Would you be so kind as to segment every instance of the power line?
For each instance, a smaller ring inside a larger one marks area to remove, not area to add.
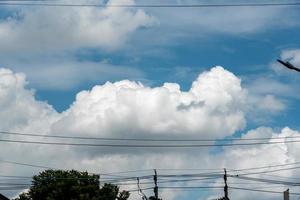
[[[299,169],[300,167],[300,166],[296,166],[298,167],[292,167],[286,168],[276,169],[263,171],[257,172],[252,172],[240,174],[238,175],[254,175],[267,173],[271,173],[280,171],[284,171],[294,169]]]
[[[230,189],[241,190],[249,191],[260,192],[269,193],[280,194],[284,193],[281,191],[275,191],[265,190],[255,189],[247,188],[233,187],[229,187]],[[291,192],[288,194],[293,195],[300,195],[300,193],[291,193]]]
[[[27,189],[27,187],[23,186],[15,186],[13,187],[0,187],[0,190],[3,191],[16,190],[20,190]]]
[[[160,179],[162,179],[161,183],[166,182],[178,182],[193,181],[197,181],[218,178],[223,177],[219,170],[214,172],[205,173],[181,174],[162,174],[160,175]],[[300,167],[300,166],[296,166],[294,167],[283,168],[277,169],[272,169],[264,171],[246,173],[242,173],[237,175],[228,175],[231,177],[235,178],[239,178],[249,180],[249,179],[254,180],[258,180],[251,177],[246,177],[243,175],[250,175],[270,173],[280,171],[282,171],[294,169],[299,169]],[[252,168],[236,169],[230,170],[235,172],[238,171],[245,171],[257,169],[271,168],[276,167],[281,167],[293,165],[296,165],[300,162],[293,162],[295,163],[291,163],[276,165],[272,165],[260,167]],[[39,167],[52,169],[51,167],[38,165],[28,163],[24,163],[12,161],[2,160],[0,158],[0,161],[8,163],[33,167]],[[135,180],[136,176],[131,177],[126,176],[128,177],[110,178],[102,179],[100,180],[105,180],[111,182],[115,182]],[[147,170],[134,170],[119,172],[106,173],[102,173],[100,174],[106,175],[110,175],[123,173],[142,172],[147,172],[151,170],[149,169],[145,169]],[[207,178],[197,179],[182,179],[177,180],[175,179],[167,180],[163,178],[191,178],[193,177],[205,177]],[[32,177],[16,176],[8,176],[0,175],[0,177],[19,178],[30,178]],[[141,176],[141,179],[148,179],[152,177],[151,175]],[[295,184],[297,183],[291,182],[278,181],[275,183],[282,183]],[[274,180],[262,179],[258,179],[261,180],[268,180],[266,181],[271,182]],[[284,177],[287,178],[289,177]]]
[[[52,7],[97,7],[104,8],[108,7],[123,8],[214,8],[235,7],[269,7],[290,6],[299,6],[300,4],[300,3],[296,2],[284,3],[246,3],[240,4],[242,3],[236,4],[137,4],[133,5],[127,4],[75,4],[53,3],[31,3],[28,1],[30,3],[22,3],[15,1],[7,1],[3,2],[0,2],[0,6],[31,6]],[[13,3],[16,2],[18,3]]]
[[[290,166],[291,165],[296,165],[300,164],[300,162],[295,162],[291,163],[282,164],[274,165],[270,165],[257,167],[249,168],[232,169],[226,170],[232,172],[245,171],[262,169],[278,167]],[[212,171],[216,173],[219,173],[223,171],[223,169],[221,168],[207,169],[209,168],[204,169],[200,168],[186,168],[176,169],[168,168],[170,169],[164,168],[157,168],[158,171]],[[117,174],[128,173],[143,172],[152,171],[154,169],[141,169],[139,170],[131,170],[118,172],[114,172],[104,173],[108,175],[111,174]],[[285,177],[283,178],[287,178],[289,177]]]
[[[0,158],[0,162],[12,164],[26,166],[38,168],[49,169],[55,169],[55,168],[44,166],[31,164],[18,162],[13,161],[9,161],[1,159]]]
[[[296,186],[300,186],[300,183],[295,182],[281,181],[269,179],[258,178],[243,176],[231,176],[229,177],[240,179],[253,181],[266,183],[277,184],[281,185]]]
[[[258,167],[248,168],[237,169],[233,169],[227,170],[232,172],[245,171],[253,170],[262,169],[268,168],[279,167],[288,166],[292,165],[296,165],[300,164],[300,162],[295,162],[291,163],[281,164],[275,165],[271,165]]]
[[[274,178],[275,176],[275,178],[288,179],[298,180],[298,182],[300,178],[298,177],[290,177],[277,175],[263,174],[260,175]]]
[[[23,176],[9,175],[0,175],[0,177],[9,178],[13,178],[22,179],[26,179],[30,178],[30,179],[33,177],[27,176]]]
[[[121,138],[101,137],[95,137],[75,136],[54,135],[41,134],[25,133],[16,132],[0,131],[0,134],[7,135],[25,136],[32,137],[54,138],[67,139],[89,140],[94,140],[115,141],[148,141],[167,142],[171,142],[184,141],[188,142],[203,141],[208,141],[206,142],[213,141],[251,141],[264,140],[268,140],[273,139],[271,140],[287,139],[291,139],[300,138],[300,136],[292,136],[280,137],[280,136],[273,138],[268,137],[248,138],[233,138],[213,139],[205,138],[199,139],[201,138],[183,139],[185,138],[177,139],[167,139],[163,138],[159,139],[151,138]]]
[[[271,165],[252,168],[234,169],[229,170],[227,171],[233,172],[237,172],[253,170],[278,167],[282,167],[287,166],[296,165],[300,164],[300,162],[293,162],[295,163],[290,163],[275,165]],[[219,175],[221,171],[221,169],[217,168],[219,169],[210,169],[211,173],[194,174],[164,175],[160,178],[172,177],[177,176],[181,177],[184,176],[184,177],[191,176],[204,176],[208,175],[211,176],[211,175],[215,176],[216,174]],[[25,163],[0,159],[0,162],[18,165],[33,167],[49,169],[54,169],[61,170],[63,169],[55,168],[51,167],[42,165],[38,165],[30,163]],[[275,169],[271,169],[266,171],[252,172],[245,173],[236,175],[230,175],[233,176],[240,176],[247,175],[262,174],[275,172],[279,171],[283,171],[300,168],[300,166],[296,166],[294,167]],[[141,169],[139,170],[131,170],[125,171],[104,173],[100,173],[101,175],[112,176],[117,176],[121,178],[128,178],[125,176],[120,176],[116,174],[120,174],[130,173],[143,172],[149,172],[153,170],[151,169]],[[190,171],[191,169],[159,169],[159,168],[156,170],[161,171],[170,171],[179,170],[181,171],[186,170]],[[209,169],[192,169],[193,170],[202,171],[200,170],[206,171]],[[278,176],[280,178],[291,178],[289,177],[284,177]],[[187,180],[180,180],[183,181],[189,181],[189,179]],[[203,179],[194,179],[197,180],[205,180]],[[178,180],[171,180],[175,182]],[[209,178],[204,178],[207,179],[211,179]],[[98,173],[94,173],[92,174],[96,174]],[[162,179],[165,180],[167,179]]]
[[[183,139],[185,138],[177,139],[168,139],[162,138],[158,139],[152,138],[121,138],[101,137],[95,137],[75,136],[54,135],[41,134],[23,133],[18,132],[14,132],[0,131],[0,134],[7,135],[25,136],[32,137],[54,138],[67,139],[89,140],[94,140],[115,141],[130,141],[161,142],[183,142],[181,141],[190,142],[194,142],[201,141],[205,142],[224,141],[249,141],[270,140],[291,139],[295,139],[300,138],[300,136],[287,136],[283,137],[279,136],[274,138],[270,137],[245,138],[233,138],[213,139],[205,138],[199,139],[201,138]]]
[[[164,189],[223,189],[223,186],[170,186],[168,187],[162,186],[159,188]]]
[[[47,145],[68,146],[74,146],[95,147],[109,147],[130,148],[190,148],[211,147],[221,147],[242,146],[263,145],[278,144],[295,143],[299,143],[300,141],[300,140],[279,141],[259,142],[245,143],[215,144],[172,144],[168,145],[160,144],[108,144],[86,143],[79,143],[57,142],[50,142],[36,141],[20,140],[0,139],[0,142],[15,143],[28,144]]]
[[[279,167],[289,166],[292,165],[296,165],[300,164],[300,162],[295,162],[291,163],[281,164],[276,165],[272,165],[257,167],[252,168],[232,169],[226,171],[234,172],[245,171],[261,169]],[[157,168],[158,171],[213,171],[210,173],[217,173],[222,171],[222,169],[221,168],[209,169],[203,169],[199,168],[195,169],[188,168],[176,169]],[[25,163],[21,162],[11,161],[0,159],[0,163],[1,162],[12,164],[27,166],[41,168],[51,169],[55,169],[62,170],[58,168],[55,168],[43,165],[38,165],[30,163]],[[153,170],[154,169],[141,169],[137,170],[132,170],[113,172],[109,172],[101,173],[101,175],[111,175],[124,174],[140,172],[142,173],[145,172],[149,172]],[[285,168],[281,169],[275,169],[278,170],[289,170],[290,168],[287,169]],[[277,177],[284,178],[288,178],[290,177],[285,177],[279,176]],[[256,173],[262,173],[260,172],[253,172]],[[249,173],[245,174],[248,175],[249,175]],[[242,175],[246,175],[244,174],[239,174]],[[271,171],[267,171],[265,172],[269,172]]]
[[[60,168],[55,168],[47,166],[38,165],[34,164],[25,163],[13,161],[11,161],[0,159],[0,162],[5,163],[17,165],[32,167],[37,168],[43,169],[47,169],[51,170],[49,169],[58,170],[64,170]],[[102,176],[118,176],[116,175],[109,174],[103,173],[101,173]],[[90,173],[94,175],[100,175],[95,173],[94,173]]]

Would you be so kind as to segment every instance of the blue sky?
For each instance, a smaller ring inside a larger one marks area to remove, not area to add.
[[[104,60],[112,65],[123,66],[139,70],[141,74],[132,76],[126,75],[120,77],[140,81],[146,85],[153,86],[159,86],[166,82],[178,82],[183,90],[188,90],[192,82],[198,75],[201,72],[217,65],[220,65],[242,78],[243,84],[252,84],[257,79],[267,76],[274,80],[281,82],[289,82],[290,77],[295,78],[298,73],[291,73],[286,76],[276,74],[269,66],[279,58],[282,51],[292,49],[298,49],[300,41],[298,25],[289,26],[281,25],[271,27],[267,24],[254,32],[233,34],[223,33],[204,33],[197,28],[186,36],[178,38],[164,44],[159,44],[160,36],[150,29],[158,30],[162,27],[155,27],[139,30],[136,32],[142,32],[138,39],[134,38],[129,38],[128,44],[118,50],[110,52],[104,51],[102,49],[92,48],[77,49],[67,60],[74,59],[79,62],[101,62]],[[76,93],[84,89],[90,89],[96,84],[102,84],[107,81],[115,81],[122,78],[114,77],[101,76],[92,81],[87,80],[80,82],[73,87],[62,90],[58,88],[42,89],[37,89],[37,97],[42,100],[48,101],[56,109],[60,112],[68,108],[75,98]],[[296,113],[298,113],[297,99],[291,97],[287,99],[293,106],[289,109],[285,111],[284,116],[278,115],[265,125],[271,125],[284,126],[288,124],[293,127],[297,127]],[[151,44],[143,44],[143,34],[148,36],[147,32],[151,32]],[[179,24],[170,30],[166,29],[161,31],[177,31],[176,28],[180,29],[184,29],[184,25]],[[296,13],[298,8],[292,8],[288,7],[284,10],[291,10]],[[36,88],[35,84],[29,86]],[[51,59],[56,56],[50,55]],[[203,33],[203,37],[198,35]],[[271,90],[269,94],[274,94]],[[259,11],[263,12],[264,8]]]
[[[14,101],[21,102],[23,97],[33,109],[23,115],[28,117],[14,119],[18,112],[7,110],[11,115],[12,122],[0,128],[10,130],[47,132],[51,134],[60,131],[66,134],[77,134],[83,130],[92,135],[97,132],[92,129],[99,126],[93,120],[98,119],[97,112],[86,106],[105,93],[97,94],[97,85],[125,80],[140,82],[147,88],[160,88],[167,82],[179,84],[182,91],[188,92],[199,75],[209,71],[213,74],[222,73],[231,78],[230,72],[241,81],[241,88],[248,93],[244,104],[226,108],[224,112],[229,115],[234,114],[237,122],[230,127],[223,127],[230,132],[219,134],[212,127],[203,129],[211,132],[210,136],[221,138],[233,135],[238,136],[245,134],[259,134],[262,126],[274,134],[285,134],[284,126],[296,131],[300,130],[298,114],[300,112],[299,97],[300,74],[287,70],[275,62],[279,58],[291,61],[294,65],[300,65],[300,26],[299,22],[300,6],[266,7],[208,8],[132,8],[127,9],[99,8],[7,7],[1,6],[0,11],[0,67],[11,70],[11,76],[21,73],[25,74],[27,81],[20,80],[22,96]],[[146,129],[153,119],[142,123],[145,127],[130,127],[131,121],[120,122],[114,119],[112,123],[101,127],[110,133],[120,136],[118,131],[138,131]],[[102,162],[107,159],[115,160],[115,151],[103,157],[91,151],[87,157],[93,162]],[[183,0],[174,2],[179,4],[200,3],[217,3],[223,1],[202,1]],[[137,167],[138,159],[129,152],[127,157],[134,156],[134,164],[130,165],[130,158],[119,166]],[[178,159],[178,166],[187,166],[192,159],[190,156]],[[257,156],[260,161],[267,160],[260,157],[260,153],[247,161],[247,154],[242,150],[246,155],[242,156],[247,166]],[[184,195],[184,199],[203,198],[197,192]],[[153,128],[153,133],[159,133],[169,137],[173,129],[160,132]],[[98,102],[100,111],[111,102]],[[20,171],[29,174],[33,171],[14,168],[10,172]],[[33,161],[38,155],[29,155],[24,161]],[[149,2],[126,0],[127,4],[135,4]],[[0,157],[18,158],[16,150],[16,155],[1,155]],[[207,156],[207,167],[212,165],[208,154],[202,153]],[[183,125],[180,130],[187,130],[194,134],[194,130],[188,129]],[[139,86],[126,82],[131,87],[140,90]],[[208,117],[208,127],[211,115],[223,118],[212,112]],[[235,92],[231,98],[241,101]],[[45,157],[45,162],[58,166]],[[237,85],[236,79],[233,78],[232,88]],[[227,162],[220,159],[220,168]],[[233,152],[223,151],[225,157]],[[202,83],[210,79],[204,75]],[[109,100],[110,89],[105,91]],[[10,96],[0,90],[0,95]],[[90,122],[87,116],[95,116]],[[238,161],[232,167],[241,166]],[[54,155],[49,149],[49,158]],[[214,66],[221,66],[226,70],[219,69]],[[191,156],[196,152],[185,152]],[[92,166],[81,164],[92,170]],[[194,100],[187,106],[193,107]],[[35,114],[40,110],[42,117]],[[297,154],[290,154],[296,160]],[[71,167],[72,157],[67,165]],[[282,162],[289,160],[283,156]],[[129,104],[126,98],[121,101]],[[34,89],[34,94],[27,92]],[[81,127],[81,122],[88,124]],[[116,122],[120,127],[113,127]],[[72,154],[75,159],[76,150]],[[91,126],[91,131],[85,128]],[[63,156],[57,159],[63,161]],[[225,90],[232,90],[224,86]],[[243,113],[242,117],[236,113]],[[216,157],[222,157],[217,153]],[[113,1],[119,3],[123,1]]]

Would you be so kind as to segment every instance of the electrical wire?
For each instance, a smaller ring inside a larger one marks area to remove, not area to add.
[[[289,179],[298,180],[299,182],[300,178],[298,177],[291,177],[285,176],[275,175],[265,174],[261,174],[261,176],[265,176],[274,178]]]
[[[289,170],[296,169],[300,169],[300,166],[295,167],[283,168],[279,169],[269,170],[257,172],[253,172],[247,173],[238,174],[239,176],[242,175],[255,175],[267,173],[271,173],[276,172]]]
[[[268,7],[289,6],[300,6],[300,3],[296,2],[282,3],[242,3],[244,4],[239,3],[233,4],[235,3],[229,4],[136,4],[132,5],[128,4],[76,4],[54,3],[29,3],[31,2],[25,3],[14,1],[9,1],[9,0],[4,2],[0,2],[0,6],[31,6],[52,7],[99,7],[104,8],[108,7],[123,8],[210,8],[243,7]]]
[[[223,186],[171,186],[167,187],[163,186],[158,187],[162,189],[222,189],[225,187]]]
[[[49,167],[40,165],[36,165],[32,164],[24,163],[19,162],[11,161],[0,159],[0,162],[5,163],[13,164],[17,165],[26,166],[38,168],[47,169],[57,169],[55,168]]]
[[[254,189],[248,188],[232,187],[228,187],[229,189],[240,190],[250,191],[259,192],[269,193],[280,194],[282,195],[282,191],[274,191],[266,190]],[[290,195],[300,195],[300,193],[297,193],[289,192]]]
[[[0,190],[3,191],[16,190],[20,190],[27,189],[27,187],[21,186],[15,186],[13,187],[0,187]]]
[[[130,148],[191,148],[212,147],[223,147],[242,146],[263,145],[279,144],[294,143],[299,143],[300,141],[300,140],[295,140],[279,142],[261,142],[243,143],[239,143],[211,144],[172,144],[168,145],[160,144],[109,144],[87,143],[79,143],[57,142],[48,142],[38,141],[18,140],[4,139],[0,139],[0,142],[13,143],[29,144],[44,145],[68,146],[74,146],[95,147],[109,147]]]
[[[0,131],[0,134],[7,135],[25,136],[32,137],[54,138],[65,139],[89,140],[93,140],[114,141],[130,141],[161,142],[183,142],[181,141],[188,142],[196,142],[201,141],[205,142],[226,141],[248,141],[269,140],[291,139],[293,139],[300,138],[300,136],[292,136],[280,137],[280,136],[273,138],[268,137],[248,138],[233,138],[213,139],[205,138],[199,139],[201,138],[183,139],[185,138],[177,139],[167,139],[161,138],[157,139],[153,138],[121,138],[101,137],[95,137],[75,136],[55,135],[42,134],[24,133],[16,132]]]
[[[280,167],[293,165],[297,165],[300,164],[300,162],[294,162],[292,163],[280,164],[276,165],[272,165],[257,167],[248,168],[236,169],[229,169],[227,170],[233,172],[246,171],[252,170],[263,169],[267,168]]]
[[[228,176],[228,177],[240,179],[253,181],[267,183],[277,184],[281,185],[296,186],[300,186],[300,183],[295,182],[281,181],[269,179],[257,178],[252,177],[240,176]]]

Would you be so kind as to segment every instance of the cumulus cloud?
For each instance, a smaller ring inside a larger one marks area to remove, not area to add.
[[[224,150],[224,152],[218,156],[224,156],[223,161],[223,165],[229,168],[233,168],[244,169],[251,167],[276,165],[291,163],[299,161],[299,156],[300,150],[297,143],[290,143],[288,138],[281,140],[275,138],[294,137],[299,137],[300,133],[287,127],[283,128],[282,130],[276,131],[270,128],[262,127],[250,131],[241,137],[244,138],[254,138],[261,137],[270,138],[265,141],[272,142],[284,141],[280,144],[259,145],[244,147],[229,148]],[[253,177],[277,180],[292,180],[288,178],[299,177],[299,171],[295,170],[284,170],[271,173],[252,175],[247,176]],[[251,197],[255,199],[280,199],[283,197],[280,195],[255,193],[251,193],[243,191],[232,191],[233,199],[246,199],[249,194],[251,194]],[[242,173],[252,173],[270,170],[274,170],[283,168],[294,167],[292,166],[287,166],[283,167],[277,167],[255,170],[251,170],[245,171]],[[267,190],[283,191],[287,189],[287,187],[275,187],[275,189],[267,185],[270,188],[264,188]],[[260,187],[262,190],[265,184]],[[259,189],[258,185],[256,185],[256,189]],[[291,188],[292,191],[295,191],[294,188]],[[296,197],[292,197],[292,199],[296,199]],[[249,183],[248,187],[252,185]]]
[[[83,91],[76,95],[76,99],[69,110],[63,113],[63,117],[53,125],[53,132],[59,132],[63,129],[65,131],[79,134],[83,132],[93,134],[113,134],[117,136],[128,134],[187,134],[200,135],[210,137],[223,137],[243,128],[245,125],[243,106],[245,102],[245,91],[241,88],[240,81],[236,76],[220,67],[216,67],[211,70],[200,75],[188,92],[181,91],[179,85],[174,83],[166,83],[160,87],[152,88],[146,87],[140,83],[128,81],[123,81],[95,86],[91,91]]]
[[[2,121],[0,125],[0,129],[5,130],[25,130],[30,127],[30,130],[40,131],[43,130],[49,130],[50,124],[54,122],[57,113],[55,111],[51,106],[44,102],[39,102],[35,100],[34,95],[34,91],[26,88],[27,83],[25,79],[25,75],[20,73],[14,74],[11,70],[0,68],[0,105],[1,109],[0,116],[0,120]]]
[[[52,131],[78,133],[103,134],[134,134],[150,133],[155,134],[179,134],[183,133],[190,134],[199,134],[207,136],[223,137],[243,128],[245,125],[244,112],[243,108],[245,104],[246,92],[241,86],[240,79],[233,74],[220,67],[216,67],[208,71],[203,73],[194,81],[190,90],[185,92],[180,90],[180,86],[175,83],[165,83],[163,86],[154,88],[147,87],[138,82],[126,80],[113,83],[108,82],[103,85],[97,85],[89,91],[83,91],[77,94],[76,99],[69,109],[58,116],[57,121],[51,124]],[[4,117],[9,112],[13,122],[17,121],[25,124],[29,124],[28,120],[32,120],[31,123],[38,119],[43,120],[57,114],[50,105],[35,100],[33,91],[26,89],[25,75],[20,73],[16,74],[7,69],[1,69],[1,105],[8,110]],[[14,127],[10,122],[7,126],[0,127],[3,129]],[[24,115],[16,115],[18,110],[24,112]],[[23,118],[27,120],[20,120]]]
[[[146,87],[140,83],[126,80],[113,83],[108,82],[103,85],[97,85],[89,91],[83,91],[79,93],[70,108],[62,113],[57,113],[49,104],[35,100],[33,91],[27,88],[24,74],[14,73],[7,69],[0,69],[0,92],[1,118],[0,129],[24,132],[43,132],[51,134],[81,135],[103,137],[161,137],[168,136],[184,138],[193,137],[200,137],[221,138],[231,135],[245,127],[245,116],[248,110],[244,110],[248,93],[241,86],[241,80],[231,73],[221,67],[215,67],[210,70],[200,74],[188,91],[181,91],[179,85],[174,83],[166,83],[162,86],[154,88]],[[163,151],[158,149],[154,152],[148,149],[129,151],[125,149],[120,149],[111,154],[112,150],[63,147],[43,146],[35,146],[23,144],[16,144],[2,143],[0,158],[66,169],[73,168],[98,173],[136,169],[171,168],[205,168],[212,169],[226,167],[230,169],[282,164],[299,161],[300,150],[297,143],[286,143],[279,144],[248,146],[225,147],[212,154],[209,149],[190,149],[171,151]],[[274,141],[276,137],[299,136],[300,132],[287,128],[277,131],[270,128],[261,127],[243,134],[241,138],[267,137],[266,141]],[[3,174],[10,175],[31,175],[36,173],[41,169],[34,169],[0,162],[0,169]],[[166,199],[184,199],[185,192],[170,196],[169,191],[161,191]],[[233,199],[245,199],[249,193],[232,191]],[[292,177],[297,175],[297,172],[283,171],[275,175]],[[262,198],[257,195],[255,199],[278,199],[267,195]],[[214,196],[221,196],[222,192],[208,192]],[[15,136],[2,136],[4,138],[18,138]],[[132,199],[138,198],[137,194],[133,194]],[[201,182],[195,182],[199,185],[206,184]],[[199,198],[206,198],[199,193]],[[274,102],[271,96],[268,101]],[[145,173],[152,173],[151,169]],[[192,184],[183,184],[187,186],[192,186]],[[25,138],[32,141],[34,138]],[[221,180],[215,184],[221,184]]]
[[[140,9],[120,8],[106,8],[86,7],[82,8],[66,7],[68,8],[60,7],[55,8],[43,7],[37,7],[33,8],[22,8],[13,15],[5,20],[1,20],[0,25],[0,52],[33,52],[50,51],[75,50],[79,48],[98,48],[106,50],[112,50],[121,46],[127,39],[130,34],[141,27],[145,27],[151,25],[155,20]],[[129,5],[134,5],[134,0],[120,1]],[[116,4],[120,2],[119,0],[111,0],[106,4]]]

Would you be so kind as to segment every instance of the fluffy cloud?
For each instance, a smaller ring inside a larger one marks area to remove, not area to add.
[[[296,162],[299,162],[300,149],[298,143],[289,143],[287,138],[279,140],[275,138],[294,137],[299,137],[300,133],[287,127],[279,131],[276,131],[270,128],[262,127],[250,131],[241,137],[244,138],[250,138],[265,137],[267,142],[273,142],[284,141],[280,144],[257,145],[253,146],[229,148],[225,149],[223,153],[218,156],[224,157],[219,159],[223,161],[223,165],[229,168],[242,169],[260,166],[278,165]],[[277,180],[295,181],[293,178],[300,175],[298,170],[284,170],[274,173],[251,175],[247,176],[253,177]],[[281,195],[257,193],[232,190],[233,200],[242,199],[246,199],[250,194],[253,199],[282,199]],[[283,191],[287,189],[287,186],[283,186],[277,187],[273,185],[263,184],[260,188],[258,183],[252,182],[247,187],[251,186],[257,189],[262,189],[274,191]],[[252,173],[270,170],[278,170],[276,169],[295,167],[290,165],[290,166],[261,169],[244,171],[243,173]],[[230,182],[239,182],[242,180],[231,178]],[[291,187],[290,190],[296,192],[295,188]],[[290,199],[297,199],[295,196]],[[234,184],[232,184],[233,188]]]
[[[180,86],[175,83],[165,83],[163,86],[154,88],[147,87],[139,83],[126,80],[113,83],[108,82],[103,85],[97,85],[90,91],[83,91],[77,94],[76,99],[69,109],[61,114],[57,114],[48,103],[40,102],[35,100],[33,91],[26,88],[26,83],[24,74],[15,74],[11,71],[7,69],[1,69],[1,105],[4,109],[2,119],[6,118],[6,123],[1,123],[1,129],[21,129],[34,123],[40,123],[39,120],[49,121],[47,127],[51,126],[51,130],[54,132],[83,133],[82,132],[99,135],[124,134],[163,134],[199,134],[204,136],[221,138],[242,129],[245,125],[244,112],[244,107],[246,99],[246,92],[241,86],[240,80],[233,74],[225,70],[221,67],[216,67],[208,71],[203,73],[194,81],[190,90],[185,92],[180,90]],[[7,120],[8,116],[12,120]],[[47,129],[42,132],[48,132]],[[56,118],[53,122],[52,118]]]
[[[162,87],[152,88],[146,87],[139,83],[128,81],[123,81],[95,86],[91,91],[83,91],[78,94],[75,101],[69,110],[63,113],[63,117],[53,125],[53,132],[60,132],[63,130],[72,133],[84,133],[107,135],[114,135],[118,136],[126,134],[175,134],[197,135],[221,138],[243,128],[245,124],[243,108],[245,101],[245,92],[241,87],[240,80],[231,73],[225,70],[221,67],[217,67],[200,75],[188,92],[181,91],[179,85],[174,83],[165,83]]]
[[[115,50],[125,43],[131,34],[144,27],[149,27],[156,23],[157,27],[138,34],[132,39],[137,41],[139,46],[145,43],[154,44],[170,43],[169,40],[174,41],[179,38],[189,36],[196,31],[202,36],[209,36],[213,33],[238,34],[245,33],[254,33],[260,31],[264,31],[278,25],[282,27],[297,25],[297,13],[292,9],[284,7],[257,8],[253,7],[250,9],[246,7],[236,8],[203,8],[200,13],[198,9],[180,9],[181,15],[178,15],[177,9],[148,9],[146,14],[145,9],[123,8],[113,8],[69,7],[65,8],[61,7],[36,7],[32,8],[24,7],[20,7],[16,12],[12,12],[6,19],[1,19],[0,24],[0,52],[5,53],[9,52],[15,54],[17,52],[21,55],[32,52],[41,54],[49,51],[53,52],[65,50],[76,50],[80,48],[86,48],[110,50]],[[135,4],[135,0],[110,0],[106,4],[122,4],[131,5]],[[194,4],[200,2],[194,1],[186,0],[178,2],[182,4]],[[93,1],[92,4],[104,3],[107,1]],[[174,4],[174,1],[165,1],[165,4]],[[138,4],[147,4],[147,1],[139,1]],[[87,0],[80,2],[90,4],[91,1]],[[160,4],[160,1],[153,1],[152,4]],[[144,34],[152,40],[145,40]],[[63,1],[69,3],[75,3],[71,1]],[[157,35],[154,39],[153,34]],[[142,43],[139,38],[143,39]],[[133,42],[135,46],[138,44]]]
[[[244,110],[248,93],[241,87],[240,79],[233,74],[220,67],[216,67],[201,74],[193,83],[189,91],[181,91],[178,85],[174,83],[165,83],[162,87],[150,88],[139,83],[126,80],[97,86],[90,90],[78,93],[76,99],[69,109],[62,113],[58,113],[46,103],[35,100],[33,91],[26,88],[26,82],[23,74],[16,74],[7,69],[0,69],[0,81],[1,129],[25,132],[45,132],[49,134],[84,135],[103,137],[161,137],[172,136],[172,138],[204,137],[221,138],[231,135],[245,126],[245,116],[248,110]],[[286,143],[279,144],[248,146],[225,147],[212,154],[209,149],[187,149],[167,151],[142,149],[136,150],[119,149],[116,151],[109,149],[81,148],[42,146],[2,143],[0,158],[66,169],[73,168],[98,173],[136,169],[171,168],[206,168],[211,169],[227,167],[229,169],[281,164],[299,161],[300,150],[296,143]],[[248,132],[242,136],[243,138],[266,137],[268,141],[274,141],[276,137],[299,136],[299,132],[286,128],[279,131],[261,127]],[[41,169],[33,169],[22,166],[12,165],[8,163],[3,164],[0,160],[0,168],[1,174],[12,175],[31,175],[37,172]],[[245,199],[250,193],[231,190],[232,199]],[[298,174],[290,171],[283,171],[275,175],[292,177]],[[266,195],[262,197],[256,195],[255,199],[281,199],[280,195],[275,197]],[[180,192],[180,197],[172,193],[172,199],[183,199],[185,194]],[[162,191],[165,199],[171,199],[170,191]],[[183,184],[187,186],[206,184],[200,181],[195,183],[189,183]],[[214,196],[221,196],[223,191],[217,192],[209,191]],[[139,198],[137,194],[133,194],[132,199]],[[237,180],[230,179],[230,185]],[[214,184],[222,184],[221,179]],[[171,173],[162,170],[158,173]],[[149,170],[143,173],[153,173]],[[8,138],[17,138],[15,135]],[[2,135],[3,139],[9,137]],[[273,102],[272,97],[268,101]],[[110,151],[115,151],[112,155]]]
[[[38,7],[34,8],[23,8],[16,14],[0,22],[0,52],[31,52],[40,53],[42,48],[43,52],[49,50],[53,51],[58,50],[72,50],[85,47],[92,48],[98,48],[106,50],[112,50],[122,45],[130,34],[141,27],[150,26],[153,22],[153,18],[148,15],[141,9],[117,8],[93,8],[89,7],[79,8],[69,7],[65,8],[61,7],[54,8],[44,7]],[[129,5],[135,4],[133,0],[120,1]],[[110,0],[108,4],[118,3],[120,0]]]
[[[34,92],[25,88],[27,83],[26,83],[24,74],[19,73],[15,75],[11,70],[0,68],[0,105],[1,109],[0,116],[0,120],[2,121],[0,125],[0,129],[5,130],[27,130],[30,126],[30,130],[34,131],[49,130],[50,124],[54,122],[57,114],[51,106],[46,103],[36,101],[34,97]]]

